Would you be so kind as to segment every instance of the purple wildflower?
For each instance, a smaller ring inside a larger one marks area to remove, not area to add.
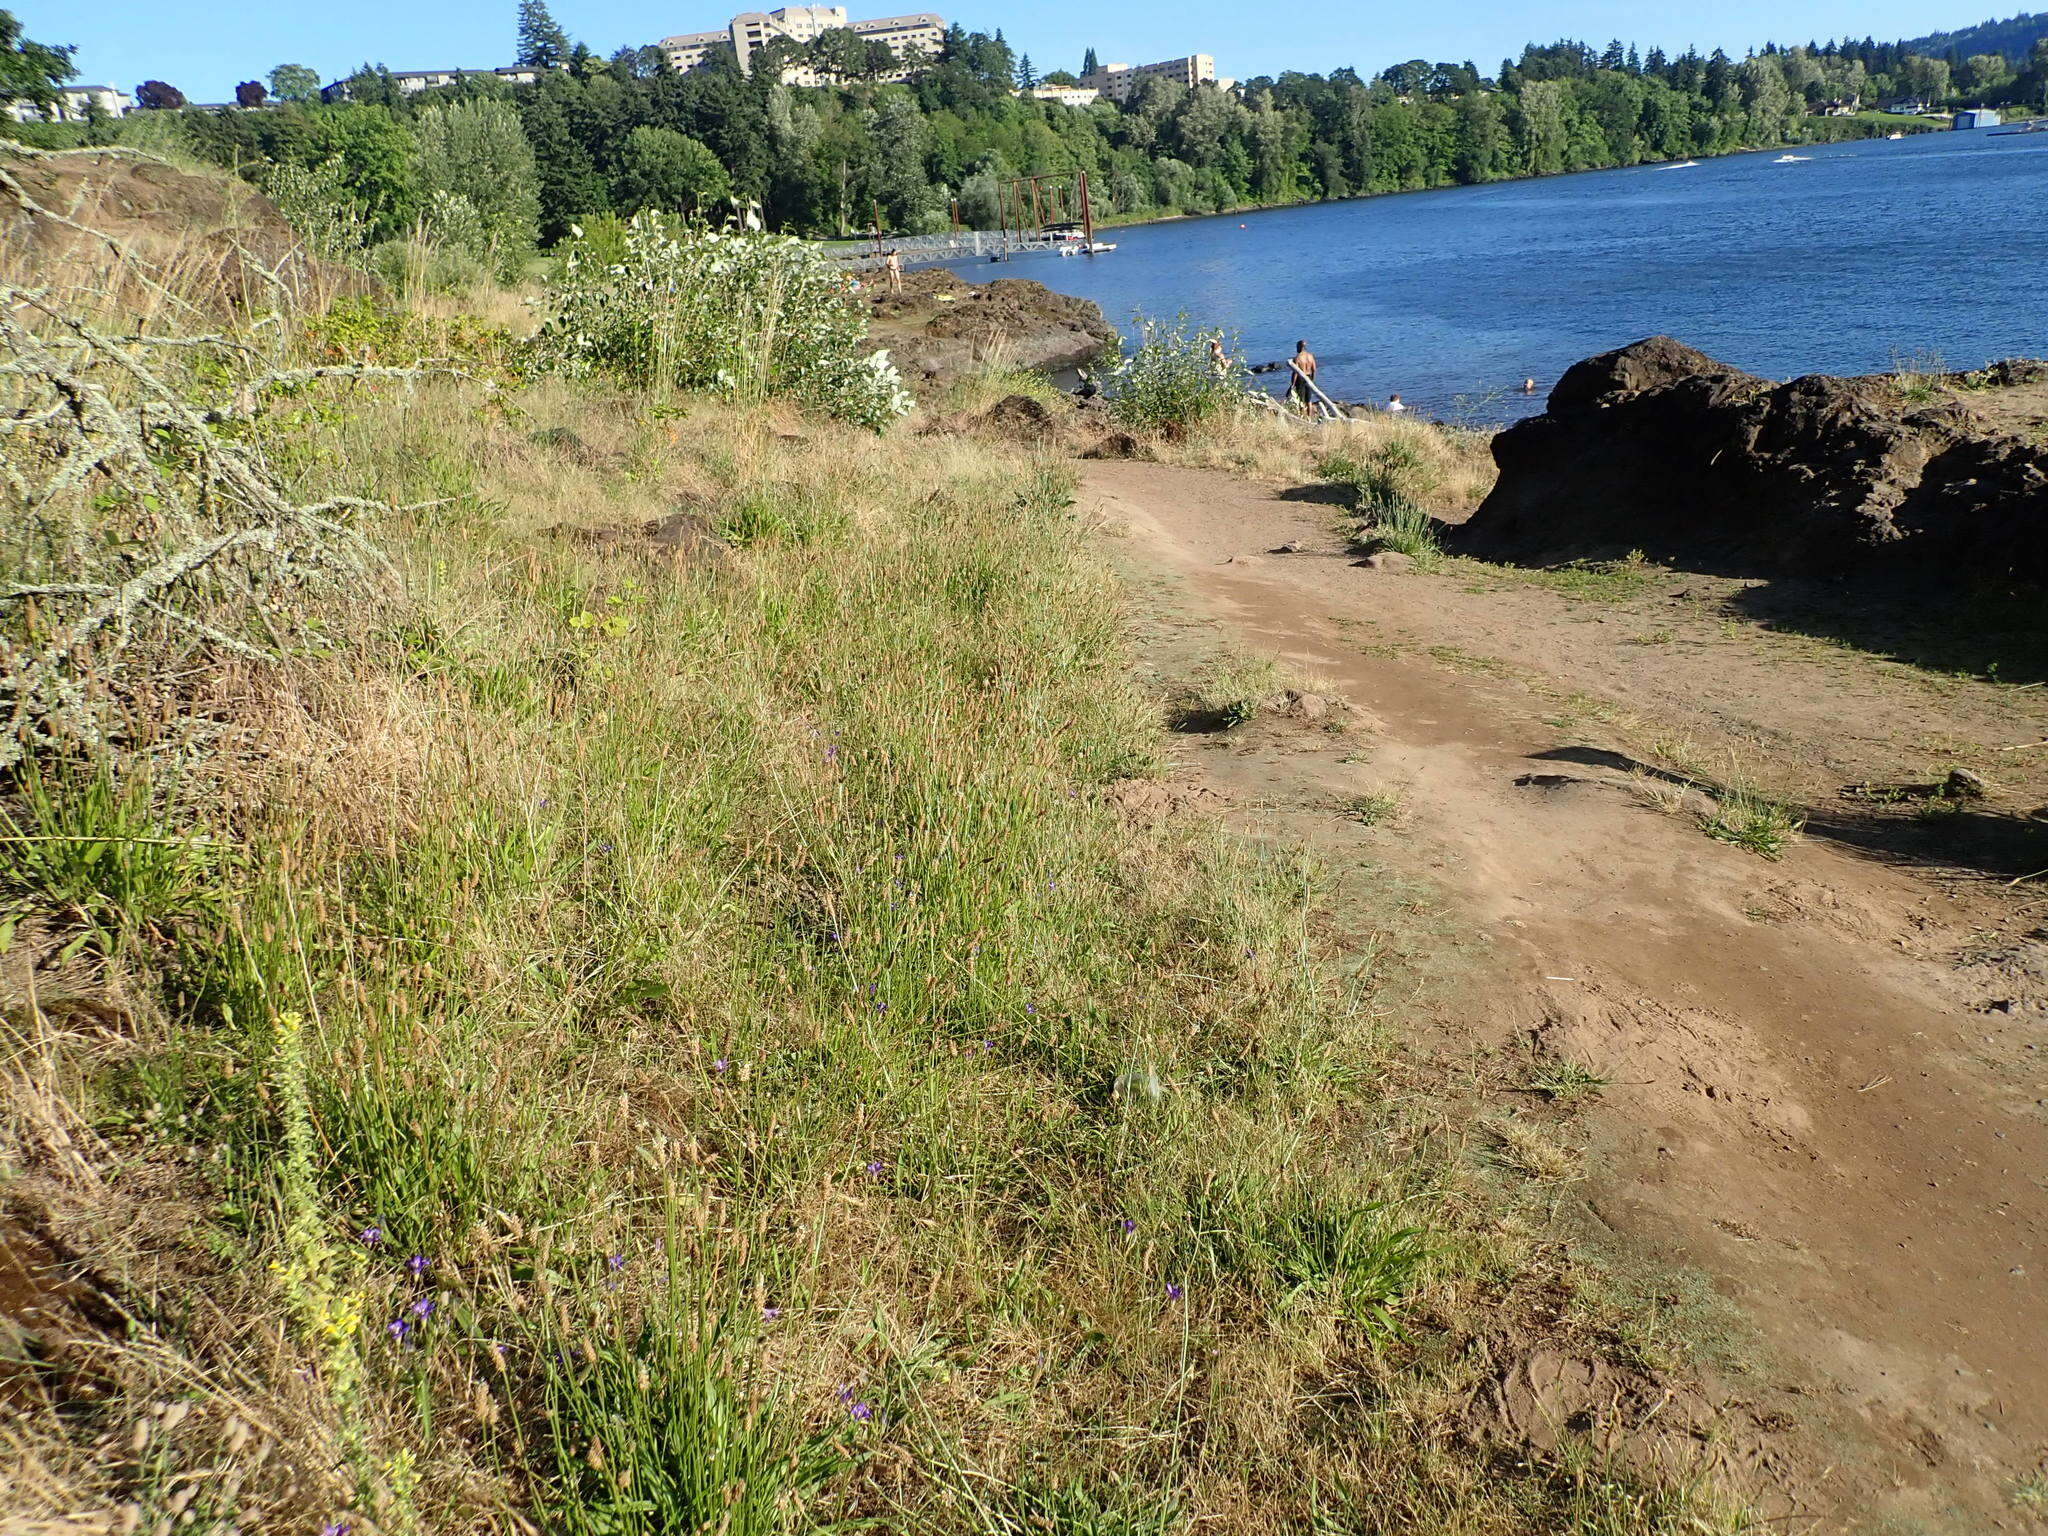
[[[782,1308],[775,1306],[764,1306],[761,1313],[763,1321],[772,1321],[780,1318],[782,1314]]]
[[[729,1062],[727,1058],[721,1057],[714,1060],[712,1067],[715,1073],[724,1074],[729,1068]]]
[[[425,1256],[420,1254],[414,1254],[406,1262],[406,1269],[416,1278],[423,1277],[429,1267],[429,1263]]]
[[[832,745],[827,747],[824,755],[827,762],[836,761],[838,754],[838,749],[837,745]]]
[[[1120,1223],[1121,1231],[1128,1235],[1135,1232],[1136,1224],[1134,1220],[1128,1217],[1122,1219]]]
[[[435,1309],[435,1303],[430,1297],[420,1297],[412,1303],[410,1309],[415,1316],[423,1320],[431,1315]]]
[[[607,1257],[607,1267],[614,1272],[623,1269],[627,1261],[622,1254],[613,1253]]]
[[[326,1522],[321,1528],[320,1536],[348,1536],[351,1529],[350,1523],[343,1521]]]
[[[383,1232],[381,1227],[370,1226],[361,1230],[358,1236],[358,1240],[364,1247],[375,1247],[383,1242]]]
[[[848,1409],[850,1416],[856,1421],[865,1423],[871,1421],[873,1417],[873,1410],[870,1404],[864,1401],[851,1403]]]
[[[411,1331],[411,1326],[404,1318],[397,1318],[387,1325],[387,1332],[394,1341],[403,1342]]]
[[[872,1177],[880,1177],[885,1170],[885,1165],[879,1160],[871,1160],[866,1165],[866,1172]]]
[[[835,1393],[837,1400],[843,1404],[851,1404],[855,1397],[855,1389],[850,1385],[842,1385]]]
[[[598,845],[594,852],[600,855],[606,855],[614,851],[614,844],[608,841]]]
[[[1166,1293],[1168,1301],[1180,1301],[1184,1294],[1182,1285],[1170,1282],[1166,1285]]]

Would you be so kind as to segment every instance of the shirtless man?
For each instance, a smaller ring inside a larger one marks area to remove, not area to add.
[[[1313,393],[1309,386],[1316,376],[1318,369],[1317,360],[1305,340],[1298,340],[1296,353],[1290,363],[1292,376],[1288,392],[1289,402],[1304,414],[1313,414]]]

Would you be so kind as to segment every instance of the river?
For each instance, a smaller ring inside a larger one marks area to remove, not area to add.
[[[1277,360],[1306,338],[1320,359],[1324,385],[1342,400],[1382,400],[1394,392],[1423,414],[1499,423],[1542,408],[1518,389],[1532,375],[1544,392],[1573,361],[1656,333],[1670,334],[1727,362],[1770,377],[1879,371],[1910,357],[1966,368],[2008,356],[2048,354],[2048,135],[1997,137],[1973,131],[1800,148],[1804,163],[1776,164],[1777,151],[1707,160],[1689,168],[1644,167],[1105,230],[1119,249],[1094,258],[1035,257],[957,267],[971,281],[1023,276],[1095,302],[1124,330],[1133,313],[1189,317],[1236,332],[1248,360]]]

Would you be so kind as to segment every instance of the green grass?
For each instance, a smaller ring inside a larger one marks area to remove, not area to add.
[[[1804,825],[1804,819],[1786,804],[1748,790],[1737,789],[1720,794],[1717,812],[1704,822],[1704,830],[1712,838],[1774,861],[1781,858]]]
[[[1634,551],[1619,560],[1575,561],[1552,567],[1521,567],[1466,560],[1461,565],[1493,577],[1548,590],[1575,601],[1621,604],[1642,596],[1664,573],[1649,563],[1641,551]],[[1662,643],[1651,638],[1644,643]]]
[[[1581,1064],[1566,1060],[1560,1060],[1547,1065],[1531,1075],[1524,1086],[1531,1091],[1539,1093],[1552,1102],[1567,1105],[1575,1105],[1598,1096],[1607,1086],[1608,1078]]]

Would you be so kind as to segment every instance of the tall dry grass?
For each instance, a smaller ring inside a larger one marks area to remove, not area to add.
[[[1209,423],[1177,442],[1160,442],[1152,451],[1163,462],[1227,471],[1274,484],[1299,485],[1323,479],[1322,466],[1333,458],[1366,464],[1382,456],[1400,461],[1397,485],[1399,498],[1440,518],[1457,522],[1482,502],[1497,478],[1486,433],[1405,417],[1365,414],[1346,421],[1305,423],[1260,412],[1241,412]]]

